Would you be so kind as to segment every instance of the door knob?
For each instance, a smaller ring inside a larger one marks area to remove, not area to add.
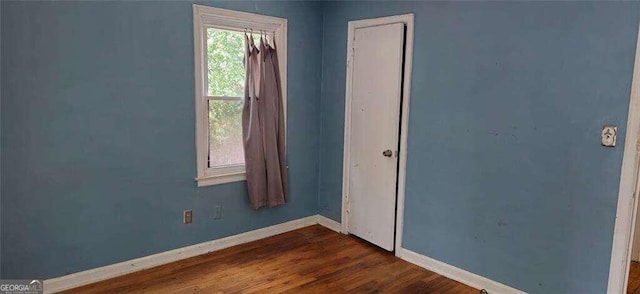
[[[392,155],[392,151],[388,149],[382,152],[383,156],[387,157],[391,157]]]

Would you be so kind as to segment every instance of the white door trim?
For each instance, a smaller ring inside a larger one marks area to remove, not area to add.
[[[407,151],[410,87],[412,68],[413,39],[414,31],[414,14],[400,15],[353,21],[348,22],[347,74],[346,80],[344,137],[343,174],[342,205],[342,214],[341,219],[342,229],[342,233],[348,234],[348,219],[347,215],[349,183],[350,142],[351,122],[350,115],[351,111],[352,89],[352,84],[353,42],[356,28],[360,28],[390,24],[399,23],[404,23],[406,27],[403,78],[403,90],[401,106],[402,115],[400,123],[400,137],[398,181],[396,215],[396,230],[395,247],[397,256],[402,242],[402,237],[405,185]]]
[[[630,262],[631,248],[633,240],[632,234],[635,224],[637,202],[635,200],[634,193],[637,193],[638,153],[640,132],[640,31],[639,29],[633,75],[625,142],[623,157],[615,223],[609,276],[608,285],[608,293],[626,293],[628,278],[628,269]]]

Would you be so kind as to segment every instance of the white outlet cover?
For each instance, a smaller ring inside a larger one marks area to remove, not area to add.
[[[614,147],[616,146],[617,134],[617,127],[615,126],[604,126],[602,130],[601,137],[601,142],[602,146],[609,147]]]

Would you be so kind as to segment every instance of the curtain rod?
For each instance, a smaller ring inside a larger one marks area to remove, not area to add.
[[[206,23],[205,28],[210,28],[224,30],[239,32],[243,33],[244,31],[248,32],[252,30],[253,30],[254,33],[259,33],[264,32],[268,34],[275,34],[277,30],[272,27],[249,26],[244,26],[241,28],[236,27],[238,26],[231,26],[219,25],[207,24]]]

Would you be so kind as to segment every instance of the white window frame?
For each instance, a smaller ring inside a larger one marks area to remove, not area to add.
[[[286,126],[287,77],[287,19],[217,8],[193,4],[194,37],[195,92],[196,130],[196,149],[197,171],[196,183],[198,187],[241,181],[245,180],[245,165],[236,165],[208,168],[209,137],[208,103],[213,97],[207,96],[206,37],[206,28],[213,28],[242,32],[246,30],[251,30],[255,33],[265,32],[268,36],[275,36],[275,41],[278,54],[284,112]]]

